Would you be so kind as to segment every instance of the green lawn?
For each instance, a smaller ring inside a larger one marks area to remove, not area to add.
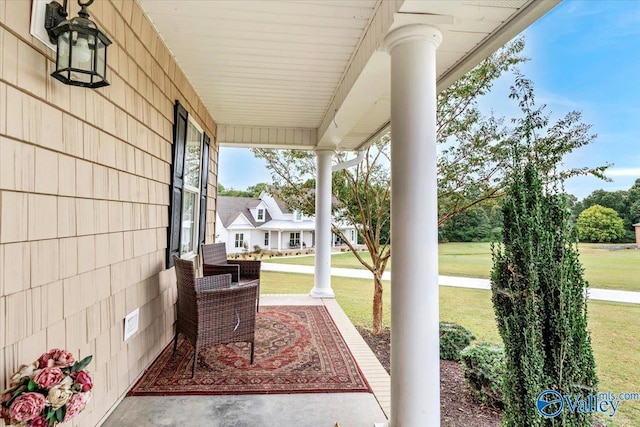
[[[640,250],[610,250],[614,245],[588,244],[579,244],[580,260],[585,270],[585,277],[593,288],[614,289],[632,291],[640,291]],[[492,265],[489,243],[449,243],[439,245],[439,273],[443,275],[456,275],[468,277],[475,277],[488,278]]]
[[[626,392],[640,392],[640,370],[637,365],[640,358],[640,335],[638,331],[638,319],[640,319],[640,306],[592,301],[589,305],[589,321],[600,384],[599,391]],[[489,292],[480,290],[440,287],[440,319],[459,323],[472,331],[479,341],[500,342]],[[371,312],[373,289],[372,283],[367,280],[333,277],[332,284],[337,300],[355,326],[368,326],[371,322]],[[262,272],[261,291],[266,294],[281,293],[299,293],[306,294],[313,288],[313,276],[286,273]],[[640,426],[640,402],[623,402],[611,425],[625,427]],[[389,282],[384,286],[384,323],[389,326],[390,318],[390,308]]]
[[[332,254],[332,267],[365,269],[352,252],[348,251],[343,253],[336,253]],[[267,258],[263,258],[262,261],[267,262],[287,264],[310,265],[314,265],[314,255],[308,255],[304,256],[279,257]],[[359,252],[365,260],[370,261],[369,254],[366,250],[362,252]],[[390,262],[387,266],[387,270],[390,270]]]
[[[605,249],[616,245],[580,244],[579,248],[581,261],[585,269],[585,276],[593,288],[616,289],[634,291],[640,291],[640,250],[611,250]],[[489,243],[448,243],[439,245],[439,274],[453,276],[488,278],[492,265]],[[332,254],[332,266],[336,267],[364,269],[351,252]],[[310,256],[266,258],[262,261],[292,264],[313,265],[314,257]],[[368,259],[368,252],[361,252],[362,256]],[[386,269],[391,272],[391,262]]]

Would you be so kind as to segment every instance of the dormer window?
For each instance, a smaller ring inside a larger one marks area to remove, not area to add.
[[[295,221],[302,221],[302,212],[300,211],[295,211],[294,215]]]
[[[257,210],[257,221],[264,221],[265,214],[265,210],[262,208],[261,208]]]

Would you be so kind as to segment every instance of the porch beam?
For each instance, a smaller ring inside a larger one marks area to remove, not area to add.
[[[436,50],[442,39],[441,32],[433,26],[424,24],[408,24],[394,29],[385,37],[385,44],[391,56],[391,167],[392,198],[391,213],[393,268],[391,272],[391,408],[390,427],[440,426],[439,315],[438,282],[436,136]]]
[[[395,0],[393,1],[378,1],[374,12],[345,71],[319,126],[319,146],[336,146],[367,111],[378,99],[386,87],[386,82],[380,79],[380,72],[385,77],[384,70],[386,55],[377,55],[375,51],[381,44],[394,21],[395,14],[399,12],[405,0]]]
[[[305,128],[265,127],[228,124],[218,124],[216,132],[216,142],[221,146],[261,148],[284,149],[313,149],[317,144],[317,129]]]
[[[332,195],[331,169],[333,150],[316,150],[317,164],[315,214],[315,229],[316,239],[315,262],[314,287],[309,294],[316,298],[334,298],[335,295],[331,287],[331,201]]]

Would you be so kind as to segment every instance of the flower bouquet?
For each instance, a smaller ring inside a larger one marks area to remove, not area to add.
[[[52,427],[58,424],[67,422],[84,409],[89,399],[93,385],[92,379],[84,368],[90,363],[92,356],[87,357],[76,363],[73,355],[65,350],[53,349],[41,355],[39,359],[28,365],[22,365],[16,373],[10,379],[9,388],[0,395],[0,416],[7,425],[17,425],[25,427]]]

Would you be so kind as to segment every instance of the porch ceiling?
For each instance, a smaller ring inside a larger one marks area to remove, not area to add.
[[[437,52],[438,90],[444,88],[556,5],[561,0],[398,0],[304,1],[258,0],[212,1],[190,0],[173,1],[159,0],[138,0],[218,125],[217,140],[221,145],[299,148],[337,148],[351,151],[367,143],[371,136],[388,123],[390,115],[389,76],[389,57],[380,47],[384,37],[390,29],[407,22],[430,23],[442,29],[443,41]]]

